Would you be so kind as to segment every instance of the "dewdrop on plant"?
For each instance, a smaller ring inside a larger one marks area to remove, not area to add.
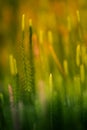
[[[25,15],[23,13],[22,18],[22,31],[24,31],[25,25]]]
[[[80,45],[77,45],[76,52],[76,65],[79,66],[80,64],[80,52],[81,54],[80,49]]]
[[[80,76],[81,82],[84,82],[85,78],[85,69],[83,64],[81,65],[80,66]]]

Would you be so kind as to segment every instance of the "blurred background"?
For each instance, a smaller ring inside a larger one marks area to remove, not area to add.
[[[87,74],[87,0],[30,0],[0,0],[0,130],[52,130],[56,129],[63,130],[74,130],[72,129],[81,130],[86,130],[87,112]]]
[[[18,40],[20,40],[21,30],[21,20],[22,14],[25,14],[26,16],[26,29],[28,26],[28,19],[31,18],[33,22],[34,29],[35,30],[33,31],[42,29],[47,31],[49,29],[57,31],[59,30],[66,35],[68,35],[64,33],[67,33],[67,16],[70,16],[72,22],[72,26],[74,29],[77,25],[77,21],[76,10],[79,10],[80,12],[81,19],[81,23],[84,33],[84,40],[87,41],[87,21],[86,23],[87,17],[87,1],[85,0],[76,0],[78,1],[72,0],[74,1],[70,0],[36,0],[38,1],[32,0],[24,0],[26,1],[20,0],[4,0],[6,1],[0,0],[0,75],[3,75],[1,76],[0,76],[2,79],[6,71],[6,61],[9,49],[16,44],[17,44]],[[12,48],[13,50],[13,47]],[[16,50],[15,51],[16,53]]]

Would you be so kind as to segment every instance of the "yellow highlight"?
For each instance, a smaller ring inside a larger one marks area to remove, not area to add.
[[[17,65],[15,57],[14,59],[14,71],[16,75],[17,73]]]
[[[64,68],[65,74],[68,75],[68,65],[67,60],[64,60],[63,64]]]
[[[81,56],[80,52],[81,54],[80,45],[77,45],[76,52],[76,65],[79,66],[80,64],[80,54]]]
[[[85,64],[86,56],[86,49],[85,45],[82,45],[81,48],[81,53],[82,63]]]
[[[10,55],[9,57],[10,67],[10,71],[13,76],[15,73],[14,66],[14,62],[13,55]]]
[[[79,10],[76,11],[77,15],[78,22],[80,22],[80,17]]]
[[[85,64],[87,68],[87,52],[85,55]]]
[[[17,73],[17,68],[16,61],[12,54],[9,56],[10,69],[10,73],[13,75],[16,75]]]
[[[52,73],[50,73],[49,80],[50,92],[51,94],[52,92],[53,80]]]
[[[24,31],[25,25],[25,15],[23,13],[22,18],[22,31]]]
[[[48,42],[52,44],[53,42],[52,32],[50,31],[48,31]]]
[[[29,19],[29,26],[32,27],[32,19]]]

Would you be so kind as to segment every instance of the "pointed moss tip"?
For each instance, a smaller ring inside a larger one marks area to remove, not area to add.
[[[25,25],[25,14],[23,14],[22,17],[22,31],[24,31]]]

